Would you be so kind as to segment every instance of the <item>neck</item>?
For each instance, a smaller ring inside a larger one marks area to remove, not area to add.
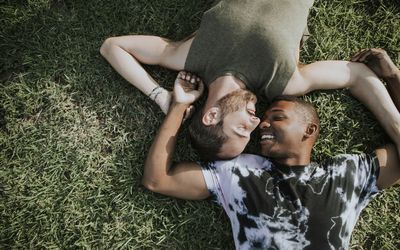
[[[289,166],[302,166],[310,164],[311,160],[311,153],[303,153],[299,154],[295,154],[283,157],[281,158],[279,157],[272,159],[276,162]]]
[[[230,93],[238,89],[245,89],[246,87],[243,81],[231,75],[225,75],[227,76],[222,76],[213,81],[209,86],[208,92],[208,96],[203,110],[207,110],[212,107],[216,106],[216,104],[221,98]]]

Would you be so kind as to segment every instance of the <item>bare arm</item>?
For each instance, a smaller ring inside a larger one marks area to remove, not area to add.
[[[390,95],[398,110],[400,110],[400,71],[393,62],[385,51],[381,49],[377,49],[367,49],[360,52],[353,56],[351,60],[364,63],[379,77],[386,81]],[[378,180],[378,187],[381,189],[392,186],[394,184],[399,182],[400,178],[400,163],[398,151],[394,145],[386,145],[384,148],[375,150],[378,158],[380,166],[380,172]]]
[[[172,42],[164,38],[153,36],[148,36],[135,35],[131,36],[112,37],[105,40],[100,49],[102,55],[120,75],[146,95],[149,96],[160,106],[164,113],[167,113],[170,100],[170,93],[164,89],[159,87],[158,83],[146,72],[140,63],[158,65],[175,70],[182,70],[191,44],[192,39],[182,42]],[[153,93],[156,88],[158,93]]]
[[[395,104],[398,110],[400,110],[400,71],[398,67],[394,63],[389,56],[385,50],[376,48],[372,48],[361,51],[351,58],[352,62],[353,61],[365,63],[376,75],[384,80],[387,84],[388,89],[393,101]]]
[[[387,188],[399,182],[400,178],[400,162],[398,154],[396,148],[392,145],[386,145],[384,148],[376,150],[376,154],[378,158],[380,166],[380,172],[377,183],[379,189]]]
[[[300,84],[296,86],[307,86],[307,92],[318,89],[348,88],[353,96],[357,98],[362,103],[373,113],[386,132],[395,144],[400,155],[400,114],[387,90],[385,86],[371,69],[364,64],[356,62],[338,61],[322,61],[313,63],[300,68],[299,73]]]
[[[203,90],[203,86],[201,82],[198,91],[191,91],[188,93],[193,93],[192,98],[185,94],[184,90],[180,87],[183,81],[181,79],[175,83],[174,92],[174,98],[169,111],[150,149],[146,160],[143,179],[142,182],[145,187],[152,191],[171,196],[184,199],[204,199],[210,195],[207,189],[200,166],[195,163],[188,162],[179,164],[171,168],[172,162],[172,158],[175,148],[177,135],[183,119],[185,110],[189,107],[190,103],[194,101]]]
[[[333,60],[327,61],[319,61],[309,64],[301,66],[298,71],[298,78],[302,85],[306,88],[307,92],[323,89],[331,89],[352,88],[366,80],[375,83],[381,83],[379,79],[372,70],[362,63],[356,62]]]

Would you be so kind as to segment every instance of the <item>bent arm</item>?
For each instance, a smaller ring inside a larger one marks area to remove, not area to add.
[[[157,82],[147,73],[140,63],[155,65],[159,65],[174,70],[182,70],[192,41],[192,39],[182,42],[172,42],[164,38],[152,36],[131,35],[133,36],[128,36],[112,37],[105,40],[100,49],[101,54],[122,77],[141,91],[146,95],[149,96],[155,88],[159,86]],[[165,108],[164,112],[167,113],[167,108]]]
[[[400,119],[399,112],[396,107],[385,86],[371,69],[364,64],[359,62],[337,61],[320,61],[305,66],[300,69],[300,77],[302,84],[308,87],[308,92],[318,89],[329,89],[348,88],[353,96],[366,106],[375,116],[391,137],[396,144],[400,139],[396,140],[395,133],[397,137],[398,131],[393,132],[392,124],[398,124]],[[396,94],[400,93],[398,90]]]
[[[367,65],[376,75],[384,80],[387,84],[388,89],[394,103],[400,112],[400,71],[388,54],[385,50],[378,48],[373,48],[371,49],[365,49],[359,52],[351,58],[352,61],[357,62],[361,62]]]
[[[384,129],[398,148],[400,149],[400,114],[386,88],[374,72],[365,65],[357,62],[337,61],[321,61],[306,66],[300,69],[300,73],[304,82],[310,85],[309,90],[322,89],[349,88],[351,94],[367,107],[375,116]]]
[[[166,195],[184,199],[194,199],[194,200],[207,198],[209,195],[200,166],[194,163],[181,163],[171,168],[173,155],[176,143],[176,138],[186,109],[189,105],[173,103],[150,149],[146,160],[142,182],[145,187],[152,191]]]
[[[181,163],[171,168],[172,162],[172,158],[176,144],[177,135],[186,111],[190,104],[197,100],[204,90],[204,85],[198,77],[189,73],[180,72],[174,84],[174,95],[170,110],[161,126],[157,135],[150,149],[146,160],[143,179],[142,182],[145,187],[155,192],[184,199],[204,199],[210,195],[207,188],[200,166],[194,163]]]
[[[400,179],[400,162],[398,154],[395,145],[386,145],[384,148],[375,150],[379,163],[380,167],[380,171],[379,176],[377,182],[378,188],[381,189],[389,187],[397,183],[399,183]]]
[[[374,79],[375,82],[380,82],[377,76],[368,67],[361,63],[356,62],[344,61],[338,61],[333,60],[329,61],[319,61],[309,64],[302,66],[299,70],[300,75],[302,80],[309,88],[309,92],[314,90],[323,89],[331,89],[350,88],[354,86],[368,78]]]

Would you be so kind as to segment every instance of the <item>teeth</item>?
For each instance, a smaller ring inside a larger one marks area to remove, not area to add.
[[[254,116],[255,114],[255,110],[248,109],[247,111],[249,111],[247,112]]]
[[[262,135],[261,138],[261,140],[267,140],[265,139],[271,140],[275,138],[273,135]]]

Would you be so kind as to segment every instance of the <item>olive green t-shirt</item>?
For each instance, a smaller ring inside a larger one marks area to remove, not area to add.
[[[221,0],[210,9],[204,13],[200,27],[191,46],[185,65],[186,70],[197,73],[207,85],[220,76],[231,74],[243,81],[251,92],[263,95],[269,100],[282,93],[296,67],[296,54],[307,23],[307,16],[314,0]]]

